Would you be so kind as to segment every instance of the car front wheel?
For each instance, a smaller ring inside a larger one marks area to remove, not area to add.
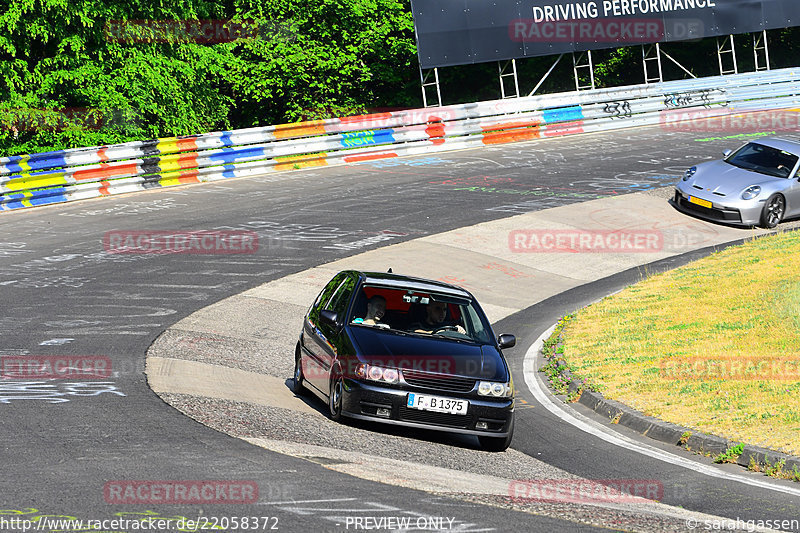
[[[292,390],[295,394],[299,396],[305,392],[304,381],[304,376],[302,368],[301,357],[299,350],[298,350],[295,356],[295,364]]]
[[[343,379],[341,375],[336,372],[332,377],[330,384],[329,404],[330,418],[334,421],[340,421],[342,418],[342,400],[344,388],[343,385]]]
[[[501,452],[506,450],[510,445],[513,437],[514,425],[514,419],[512,418],[509,428],[508,433],[506,437],[495,437],[479,436],[479,441],[482,448],[487,451],[494,452]]]
[[[783,196],[779,194],[775,194],[770,196],[763,208],[760,221],[762,227],[769,229],[775,228],[782,220],[785,213],[785,200]]]

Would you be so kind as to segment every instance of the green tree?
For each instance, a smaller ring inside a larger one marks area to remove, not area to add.
[[[0,155],[16,154],[286,122],[302,118],[362,112],[374,107],[416,104],[416,63],[412,19],[408,0],[318,0],[308,3],[299,0],[237,1],[167,0],[153,5],[142,0],[117,1],[11,0],[7,11],[0,15],[0,67],[5,74],[0,80]],[[251,31],[241,39],[204,42],[172,32],[160,32],[149,21],[186,21],[211,19],[241,23]]]
[[[260,39],[242,41],[234,44],[235,59],[229,80],[238,105],[237,123],[249,125],[267,122],[329,117],[364,112],[375,107],[416,105],[417,77],[416,49],[413,33],[413,22],[408,1],[386,0],[318,0],[308,3],[295,0],[269,0],[241,6],[237,11],[237,18],[254,21],[263,30]]]

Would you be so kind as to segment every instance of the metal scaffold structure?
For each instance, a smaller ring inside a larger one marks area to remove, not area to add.
[[[443,97],[440,68],[496,63],[500,99],[514,99],[539,93],[549,76],[551,85],[558,66],[557,92],[571,91],[564,86],[574,84],[574,92],[592,91],[609,85],[611,78],[625,85],[637,85],[629,68],[622,73],[607,69],[612,63],[641,70],[644,85],[664,83],[671,80],[713,76],[708,66],[724,77],[749,72],[766,72],[774,69],[769,46],[769,31],[782,31],[800,26],[800,1],[796,0],[665,0],[613,2],[558,0],[497,0],[480,3],[453,2],[449,0],[411,0],[418,54],[423,106],[429,107],[441,106]],[[527,59],[555,57],[530,92],[521,78],[538,77],[541,63],[520,64]],[[571,81],[566,79],[567,67],[560,62],[567,53],[572,59]],[[630,47],[641,47],[641,68],[639,64],[639,48],[633,54]],[[608,61],[603,52],[614,54]],[[694,59],[706,58],[702,64]]]
[[[660,83],[665,82],[663,61],[666,60],[678,67],[688,78],[697,78],[697,75],[669,54],[661,43],[641,44],[642,56],[643,79],[645,84]],[[595,66],[592,50],[571,53],[573,78],[576,92],[596,89]],[[499,83],[501,99],[519,98],[521,95],[517,59],[497,61]],[[716,52],[720,75],[740,74],[740,66],[737,58],[735,36],[733,34],[716,38]],[[442,93],[438,67],[424,69],[420,67],[420,75],[423,103],[424,108],[442,106]],[[755,72],[767,71],[771,70],[767,29],[752,35]],[[550,67],[526,96],[535,95],[559,64],[565,54],[558,54]]]

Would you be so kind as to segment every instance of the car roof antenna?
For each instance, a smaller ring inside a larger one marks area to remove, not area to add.
[[[388,273],[392,273],[392,268],[390,267],[387,272]]]

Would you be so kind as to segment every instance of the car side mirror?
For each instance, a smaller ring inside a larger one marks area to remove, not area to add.
[[[330,326],[338,327],[338,316],[336,312],[329,310],[322,310],[320,313],[320,318],[321,322]]]
[[[498,344],[501,349],[506,348],[510,348],[516,345],[516,339],[514,335],[510,334],[500,334],[497,339]]]
[[[732,150],[728,149],[723,152],[723,157],[726,158],[732,153]]]

